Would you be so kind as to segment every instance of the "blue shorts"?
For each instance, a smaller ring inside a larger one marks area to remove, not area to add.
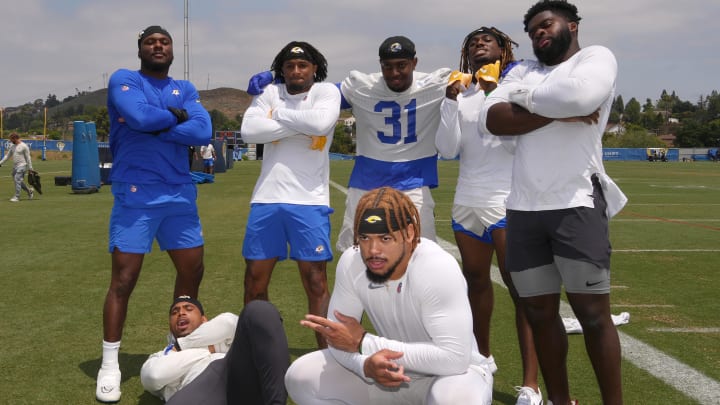
[[[162,184],[140,185],[118,182],[113,182],[112,189],[115,198],[110,218],[109,235],[109,252],[113,252],[116,247],[120,252],[145,254],[151,251],[153,240],[157,239],[161,250],[170,250],[194,248],[204,244],[201,226],[196,204],[197,190],[194,184],[170,185]]]
[[[292,260],[301,261],[330,261],[334,259],[330,245],[330,234],[331,228],[329,216],[335,211],[328,206],[318,205],[306,205],[271,203],[253,203],[251,207],[248,219],[242,252],[245,259],[252,260],[264,260],[274,258],[281,260],[288,258],[288,244],[290,248],[289,256]]]
[[[205,168],[206,167],[213,167],[214,165],[214,159],[210,158],[212,159],[205,159],[203,160]]]
[[[506,228],[505,208],[501,207],[484,208],[468,207],[455,204],[452,211],[452,227],[453,231],[462,233],[486,244],[493,244],[493,240],[492,233],[497,229],[502,229]]]

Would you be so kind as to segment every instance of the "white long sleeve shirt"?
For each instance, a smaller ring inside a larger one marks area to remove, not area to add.
[[[518,136],[513,167],[511,190],[505,206],[509,209],[528,211],[552,210],[583,206],[594,207],[591,176],[596,173],[605,174],[602,158],[602,137],[614,96],[617,71],[617,62],[610,50],[601,46],[590,46],[580,50],[566,61],[556,66],[547,66],[535,61],[523,61],[512,69],[496,89],[489,95],[480,114],[481,130],[487,133],[487,112],[496,103],[509,102],[510,92],[519,89],[529,90],[531,94],[529,109],[539,115],[551,118],[563,118],[589,115],[599,108],[600,116],[597,124],[573,123],[556,121],[528,133]]]
[[[329,205],[329,151],[340,110],[340,94],[335,84],[325,83],[314,83],[307,93],[291,95],[287,92],[285,84],[272,84],[266,87],[263,93],[255,97],[245,113],[241,130],[242,137],[245,142],[264,144],[263,159],[261,173],[253,191],[251,203],[284,203],[306,205]],[[322,150],[310,149],[312,135],[326,136],[327,140]]]
[[[353,70],[341,85],[342,95],[352,107],[353,114],[356,118],[357,134],[357,154],[349,182],[350,187],[368,190],[383,186],[390,186],[404,191],[425,186],[436,187],[438,182],[437,169],[437,152],[434,144],[435,134],[440,119],[439,106],[443,98],[451,70],[443,68],[430,73],[414,72],[412,85],[404,92],[395,92],[388,88],[381,73],[366,74]]]
[[[479,85],[475,84],[457,96],[457,101],[444,98],[441,105],[441,120],[437,132],[435,142],[438,152],[445,158],[451,159],[459,155],[460,165],[454,200],[455,205],[480,208],[503,207],[510,190],[513,154],[516,140],[512,137],[496,136],[486,132],[481,132],[478,124],[480,112],[486,97]]]
[[[169,348],[159,351],[151,355],[142,366],[140,376],[143,387],[149,392],[167,401],[178,391],[191,382],[204,371],[212,361],[224,358],[233,341],[238,320],[238,316],[231,313],[223,313],[204,323],[189,335],[176,339],[182,351],[174,351]],[[210,353],[209,346],[214,346],[215,353]]]
[[[12,144],[9,148],[7,154],[0,161],[0,165],[4,163],[6,160],[12,156],[14,168],[18,169],[26,166],[29,170],[33,170],[29,146],[21,141],[16,144]]]
[[[412,254],[406,273],[399,280],[390,280],[383,284],[372,284],[365,275],[366,268],[358,249],[350,248],[345,251],[337,265],[335,284],[328,311],[329,319],[336,321],[333,314],[337,311],[360,320],[364,311],[379,335],[367,334],[363,340],[361,353],[350,353],[330,347],[330,351],[339,363],[367,381],[372,381],[364,376],[363,367],[364,361],[372,354],[382,349],[388,349],[403,352],[403,356],[396,361],[403,366],[408,376],[431,375],[454,375],[466,372],[470,364],[483,365],[472,331],[472,314],[467,298],[467,285],[456,260],[433,241],[424,238]]]

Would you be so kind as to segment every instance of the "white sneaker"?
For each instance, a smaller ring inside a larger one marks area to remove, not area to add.
[[[19,198],[15,196],[14,196],[8,201],[13,202],[19,202]]]
[[[109,370],[101,368],[98,372],[96,390],[96,399],[101,402],[119,402],[121,395],[120,387],[121,379],[121,373],[119,369],[115,369]]]
[[[34,197],[34,191],[31,187],[31,189],[29,189],[28,196],[29,194],[29,198],[31,201]]]
[[[520,387],[515,387],[515,389],[518,393],[516,405],[542,405],[543,403],[542,396],[539,387],[537,393],[533,388],[525,386]]]

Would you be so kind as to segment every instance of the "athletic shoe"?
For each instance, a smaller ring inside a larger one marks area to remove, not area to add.
[[[96,390],[96,399],[101,402],[111,403],[119,401],[121,396],[120,386],[121,380],[121,373],[119,369],[115,369],[109,370],[101,368],[98,372]]]
[[[19,202],[19,198],[15,196],[13,197],[8,201],[13,202]]]
[[[570,405],[579,405],[579,401],[577,400],[571,400]],[[547,405],[553,405],[552,401],[548,401]]]
[[[28,192],[29,198],[31,201],[34,197],[34,191],[31,187]]]
[[[542,405],[543,403],[542,395],[539,388],[536,392],[532,387],[525,386],[520,387],[515,387],[515,389],[518,393],[516,405]]]

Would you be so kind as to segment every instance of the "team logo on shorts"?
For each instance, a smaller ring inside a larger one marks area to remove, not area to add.
[[[134,193],[137,192],[137,187],[135,185],[131,185],[130,190],[130,191]]]
[[[172,94],[178,96],[180,93],[178,89],[174,89],[172,92]]]
[[[129,86],[125,85],[122,85],[121,87],[121,91],[123,91],[124,92],[129,90]]]
[[[319,245],[315,248],[315,252],[318,253],[322,253],[324,251],[324,247],[323,245]]]

